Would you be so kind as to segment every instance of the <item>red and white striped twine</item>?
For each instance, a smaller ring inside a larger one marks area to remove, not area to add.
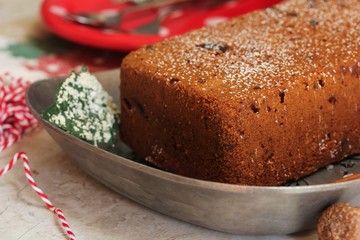
[[[22,78],[16,79],[12,78],[10,75],[6,74],[4,76],[0,76],[0,152],[9,147],[20,139],[23,134],[29,131],[35,127],[37,123],[36,119],[32,115],[29,110],[26,104],[25,99],[25,92],[30,83],[21,79]]]
[[[33,178],[30,170],[29,161],[27,155],[23,152],[18,152],[20,153],[16,153],[9,163],[1,170],[0,171],[0,176],[4,175],[5,174],[15,165],[18,160],[22,159],[26,177],[29,183],[45,204],[49,210],[50,210],[56,214],[64,231],[70,240],[76,240],[75,236],[67,222],[65,217],[61,209],[55,207],[50,201],[47,196],[38,186]]]
[[[8,73],[3,76],[0,76],[0,152],[1,152],[15,143],[20,139],[23,134],[34,128],[38,123],[27,107],[25,100],[25,92],[30,83],[19,79],[14,79]],[[62,210],[54,206],[43,191],[38,186],[32,176],[27,155],[23,151],[15,154],[11,160],[4,168],[0,170],[0,177],[4,175],[11,170],[18,160],[23,160],[25,175],[29,183],[45,204],[49,210],[56,214],[62,228],[69,239],[70,240],[76,240],[75,236],[67,222]]]

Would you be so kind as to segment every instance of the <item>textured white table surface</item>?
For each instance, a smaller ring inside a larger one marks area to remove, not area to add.
[[[30,159],[30,166],[34,177],[40,188],[44,191],[55,206],[62,209],[77,239],[94,239],[109,240],[113,239],[128,240],[145,240],[149,239],[168,240],[225,240],[266,239],[309,240],[316,239],[315,231],[289,236],[243,236],[227,234],[213,231],[182,222],[157,213],[131,201],[114,192],[92,179],[79,169],[76,165],[60,148],[43,129],[39,128],[24,137],[19,143],[0,153],[0,169],[4,166],[17,151],[26,151]],[[60,228],[54,215],[46,208],[44,204],[32,189],[25,178],[22,163],[19,162],[10,172],[0,178],[0,239],[8,240],[17,239],[67,239]],[[9,24],[20,25],[24,28],[31,25],[27,19],[32,19],[39,23],[39,13],[40,0],[23,1],[19,0],[0,1],[0,31],[1,36],[7,35],[11,38],[21,38],[24,33],[19,30],[3,27]]]

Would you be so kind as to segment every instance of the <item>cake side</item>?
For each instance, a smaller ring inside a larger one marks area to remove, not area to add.
[[[339,73],[336,77],[338,83],[332,84],[330,79],[323,79],[326,85],[315,80],[302,84],[295,85],[293,89],[284,95],[277,91],[268,94],[264,102],[262,97],[254,104],[252,99],[243,106],[244,111],[239,116],[228,128],[228,133],[223,137],[227,139],[228,144],[223,146],[231,146],[226,149],[227,165],[226,182],[239,183],[245,183],[251,185],[281,185],[289,181],[296,180],[307,175],[328,164],[342,160],[346,156],[360,152],[360,118],[358,93],[360,88],[359,73],[359,68],[357,68],[357,78],[349,71],[345,74]],[[252,103],[255,107],[246,109]]]
[[[329,163],[339,161],[347,155],[360,152],[360,99],[358,95],[360,88],[360,32],[360,7],[355,0],[345,2],[331,1],[295,1],[289,0],[272,8],[246,15],[213,27],[204,28],[136,51],[125,58],[121,67],[121,92],[122,102],[121,131],[123,139],[140,155],[159,167],[168,171],[196,178],[224,182],[252,185],[280,185],[308,174]]]
[[[220,155],[222,150],[218,144],[221,128],[220,123],[221,119],[219,106],[214,103],[215,99],[203,98],[199,98],[196,92],[189,91],[189,90],[173,83],[164,84],[161,80],[154,79],[149,75],[144,75],[142,71],[135,70],[131,67],[127,68],[127,64],[125,62],[122,67],[121,76],[122,79],[129,79],[121,82],[122,94],[121,92],[122,113],[121,124],[122,128],[121,132],[123,140],[136,151],[136,153],[145,158],[146,160],[163,169],[183,175],[190,176],[195,176],[202,179],[220,179],[223,175],[220,171],[222,163],[217,161],[222,159]]]

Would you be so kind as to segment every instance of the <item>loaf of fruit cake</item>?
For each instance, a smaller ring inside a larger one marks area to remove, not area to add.
[[[184,35],[174,37],[153,45],[145,46],[129,54],[123,61],[121,67],[121,135],[123,140],[139,155],[154,165],[169,172],[203,180],[248,185],[277,186],[298,179],[314,172],[325,165],[339,161],[350,154],[360,153],[360,0],[288,0],[269,8],[261,10],[212,26],[193,31]]]

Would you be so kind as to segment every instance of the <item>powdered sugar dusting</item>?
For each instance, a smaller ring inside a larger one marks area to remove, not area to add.
[[[78,74],[74,72],[61,84],[55,98],[53,105],[52,105],[42,113],[42,116],[50,122],[63,129],[75,136],[86,140],[96,145],[99,143],[113,143],[116,133],[117,119],[117,114],[115,106],[111,97],[102,87],[95,76],[84,70]]]
[[[214,27],[208,27],[179,37],[175,37],[150,47],[146,47],[135,53],[147,69],[162,69],[155,74],[168,79],[177,79],[177,83],[199,87],[204,91],[210,91],[216,94],[226,94],[233,98],[242,98],[255,89],[261,90],[273,87],[288,89],[298,81],[302,79],[317,79],[328,78],[332,79],[338,69],[342,66],[354,65],[360,58],[360,5],[358,0],[338,1],[334,0],[324,1],[298,0],[290,0],[271,8],[222,23]]]

